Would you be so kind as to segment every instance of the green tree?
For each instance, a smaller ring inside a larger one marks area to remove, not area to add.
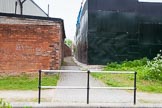
[[[72,40],[68,39],[65,39],[65,42],[64,42],[67,46],[71,48],[72,46]]]

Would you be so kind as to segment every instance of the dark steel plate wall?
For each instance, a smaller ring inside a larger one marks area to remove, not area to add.
[[[150,3],[138,2],[138,0],[88,0],[88,31],[87,35],[80,35],[85,34],[85,30],[81,29],[80,34],[76,36],[82,37],[79,44],[83,43],[78,48],[79,54],[78,59],[82,62],[89,64],[106,64],[109,62],[120,62],[124,60],[131,60],[140,58],[145,57],[152,58],[156,56],[156,55],[162,47],[162,3]],[[81,50],[83,45],[87,45],[87,49]],[[82,55],[82,51],[86,52],[88,54],[84,56]],[[82,22],[81,25],[85,25]]]
[[[162,13],[162,4],[154,3],[140,3],[135,0],[89,0],[89,14],[88,39],[88,64],[105,64],[109,62],[119,62],[125,60],[131,60],[144,57],[153,58],[158,53],[161,48],[162,50],[162,18],[160,13]]]
[[[88,8],[89,12],[96,11],[100,11],[98,10],[103,11],[120,11],[133,12],[135,11],[138,3],[137,0],[88,0]]]
[[[147,58],[152,58],[156,56],[156,55],[162,47],[162,3],[146,3],[142,2],[144,3],[138,3],[138,16],[139,18],[138,22],[139,28],[140,44],[140,49],[142,57],[145,56],[149,57]]]
[[[89,13],[89,24],[88,43],[88,63],[91,64],[105,64],[109,62],[116,61],[121,61],[127,59],[128,59],[130,54],[134,56],[139,57],[139,50],[137,45],[139,44],[138,41],[138,34],[137,36],[138,30],[137,17],[135,13],[128,13],[116,12],[104,11],[101,11],[97,12],[93,12]],[[131,50],[133,47],[134,51]]]

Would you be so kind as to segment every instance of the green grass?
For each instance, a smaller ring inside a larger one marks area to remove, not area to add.
[[[133,87],[133,81],[134,83],[133,76],[134,75],[130,75],[116,74],[118,75],[112,74],[104,74],[98,73],[100,74],[95,73],[97,74],[92,74],[92,76],[99,79],[103,82],[109,86],[116,87]],[[162,81],[150,80],[142,80],[138,78],[137,79],[137,89],[138,91],[147,92],[158,93],[162,93]],[[137,75],[138,77],[138,74]]]
[[[162,93],[162,81],[160,80],[153,79],[149,79],[149,73],[148,75],[149,70],[147,66],[146,68],[147,60],[145,57],[144,59],[131,61],[125,61],[121,63],[111,63],[107,65],[104,69],[104,70],[108,71],[117,70],[132,71],[136,71],[138,73],[137,76],[137,89],[138,91],[147,92],[158,93]],[[134,75],[132,74],[107,74],[97,73],[93,73],[92,76],[96,78],[101,80],[103,82],[109,86],[118,87],[133,87],[134,81]]]
[[[20,74],[22,75],[12,76],[0,76],[0,90],[37,90],[38,88],[38,75],[32,74]],[[42,85],[47,86],[54,86],[56,85],[58,80],[59,80],[59,75],[42,75]]]

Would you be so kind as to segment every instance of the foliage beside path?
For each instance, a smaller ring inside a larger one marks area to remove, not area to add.
[[[147,92],[162,93],[162,55],[160,50],[160,53],[152,60],[150,60],[146,58],[141,59],[137,60],[129,61],[125,61],[121,63],[114,62],[112,63],[107,64],[107,65],[104,69],[104,70],[109,71],[117,70],[120,71],[134,71],[138,72],[137,77],[137,85],[138,91]],[[132,75],[119,74],[115,75],[109,74],[104,74],[98,73],[100,74],[95,73],[97,74],[91,74],[95,77],[103,81],[103,82],[109,86],[115,86],[113,87],[119,86],[117,87],[126,86],[133,86],[134,76]]]

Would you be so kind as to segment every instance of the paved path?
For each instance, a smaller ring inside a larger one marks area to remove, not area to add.
[[[90,103],[133,103],[133,92],[131,93],[125,91],[119,90],[115,90],[97,89],[91,89],[90,92]],[[70,89],[56,89],[55,92],[55,94],[52,101],[54,102],[71,103],[86,103],[87,95],[87,90],[85,89],[76,89],[78,90]],[[60,77],[60,82],[59,80],[58,86],[82,86],[86,87],[87,83],[87,74],[85,73],[62,73]],[[62,69],[65,70],[78,70],[81,68],[77,66],[74,66],[77,64],[73,63],[72,62],[72,58],[68,57],[70,58],[65,59],[66,64],[69,64],[69,61],[72,66],[63,66]],[[93,87],[104,87],[105,85],[99,81],[94,79],[95,78],[90,77],[90,86]]]
[[[128,103],[132,104],[133,102],[133,91],[132,91],[116,90],[97,89],[94,89],[90,90],[90,103]],[[83,90],[70,90],[56,89],[54,93],[55,93],[53,98],[52,100],[53,102],[70,103],[74,103],[72,102],[79,103],[86,103],[86,95],[87,91],[82,89]],[[76,73],[63,73],[65,74],[61,74],[61,76],[58,86],[85,86],[86,88],[87,80],[87,76],[86,74]],[[157,104],[162,103],[162,94],[148,93],[137,92],[137,104],[149,103],[153,103]],[[85,67],[79,67],[74,63],[72,58],[70,57],[65,58],[66,66],[63,66],[62,69],[73,70],[85,69],[83,68]],[[93,87],[104,87],[105,85],[101,82],[91,77],[90,78],[90,86]],[[95,69],[100,68],[100,66],[86,66],[86,67]],[[71,66],[67,65],[70,64]]]
[[[45,104],[52,105],[63,105],[67,106],[75,104],[78,104],[75,106],[84,106],[86,102],[86,90],[61,90],[55,89],[57,90],[51,89],[53,90],[42,90],[42,105],[47,105]],[[90,105],[98,106],[102,105],[104,106],[108,105],[109,106],[114,105],[118,105],[120,106],[128,104],[128,106],[133,104],[133,93],[131,90],[130,92],[118,90],[90,90]],[[13,105],[34,105],[39,106],[37,103],[38,91],[28,91],[30,90],[24,91],[11,90],[7,91],[0,91],[0,98],[2,98]],[[76,73],[76,74],[69,73],[67,74],[61,74],[61,78],[58,84],[58,86],[64,86],[62,85],[71,86],[86,86],[86,82],[87,75],[85,74]],[[137,92],[137,105],[148,106],[153,106],[157,104],[157,106],[162,106],[162,94],[154,93],[145,93]],[[66,59],[65,58],[66,66],[61,67],[63,68],[61,69],[72,69],[79,70],[80,68],[73,62],[72,61],[71,57]],[[90,86],[105,86],[104,84],[99,81],[94,79],[95,78],[90,77]],[[68,66],[69,62],[71,63],[70,66]],[[53,103],[50,102],[52,101]],[[27,103],[30,102],[32,103]]]
[[[0,98],[4,99],[5,101],[13,103],[11,102],[37,102],[38,98],[38,91],[28,90],[4,90],[6,91],[2,90],[0,92]],[[50,90],[43,90],[41,91],[41,95],[42,99],[40,99],[44,102],[51,102],[51,101],[53,97],[51,94],[54,94],[53,90],[49,89]]]

